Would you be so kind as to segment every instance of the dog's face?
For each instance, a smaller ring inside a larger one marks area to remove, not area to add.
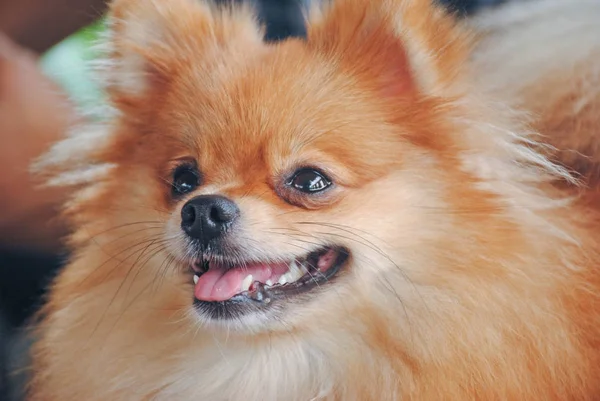
[[[402,128],[392,124],[385,112],[385,104],[369,97],[367,90],[350,78],[339,76],[334,67],[318,60],[301,42],[293,41],[276,48],[255,48],[255,60],[244,62],[234,74],[174,83],[172,96],[166,96],[164,120],[155,122],[161,129],[159,136],[170,136],[182,145],[170,150],[156,168],[162,171],[171,188],[155,183],[165,194],[162,206],[171,212],[165,226],[165,237],[169,239],[169,250],[188,270],[189,282],[195,281],[194,304],[203,319],[264,324],[314,309],[326,309],[344,305],[361,291],[357,286],[369,287],[386,268],[398,269],[390,263],[386,243],[407,242],[401,238],[411,231],[411,219],[406,213],[413,206],[406,194],[416,194],[401,165],[415,149],[402,135]],[[191,68],[190,74],[204,75]]]
[[[204,324],[255,330],[287,329],[306,320],[327,324],[359,311],[399,310],[413,301],[422,307],[422,292],[414,291],[414,286],[429,286],[445,279],[436,266],[454,246],[470,217],[458,218],[456,211],[489,206],[474,185],[476,180],[463,171],[456,152],[461,145],[454,137],[455,124],[446,101],[426,93],[441,73],[432,69],[419,72],[395,29],[388,8],[343,1],[326,16],[313,22],[306,40],[297,39],[266,45],[247,11],[219,11],[192,0],[173,0],[168,8],[152,1],[117,1],[113,7],[114,17],[110,96],[119,112],[111,139],[99,159],[114,166],[105,177],[104,200],[109,205],[100,217],[136,228],[134,236],[158,251],[159,257],[144,265],[144,276],[175,272],[178,281],[173,292]],[[448,47],[453,63],[461,58]],[[145,232],[134,224],[150,223]]]

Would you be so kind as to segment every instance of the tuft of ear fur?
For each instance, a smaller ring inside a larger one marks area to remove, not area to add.
[[[334,0],[322,10],[314,10],[310,19],[308,33],[309,43],[356,73],[376,78],[375,82],[383,91],[383,95],[398,95],[416,90],[424,94],[434,96],[452,96],[458,88],[464,88],[461,77],[465,72],[465,66],[473,45],[472,35],[464,29],[440,7],[433,4],[431,0]]]
[[[109,31],[107,39],[104,44],[107,55],[105,62],[105,82],[108,82],[107,90],[117,102],[141,99],[158,86],[167,82],[175,77],[180,69],[192,62],[190,51],[197,53],[210,52],[225,46],[234,38],[243,38],[248,41],[261,42],[263,35],[250,8],[242,6],[217,6],[211,2],[199,0],[116,0],[111,3],[108,20]]]

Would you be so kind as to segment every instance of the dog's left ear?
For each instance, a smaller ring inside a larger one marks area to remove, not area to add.
[[[398,96],[418,93],[433,96],[450,96],[465,71],[472,44],[471,35],[457,23],[454,18],[431,0],[334,0],[328,8],[314,12],[309,20],[308,43],[350,73],[366,78],[363,82],[371,82],[383,95]]]

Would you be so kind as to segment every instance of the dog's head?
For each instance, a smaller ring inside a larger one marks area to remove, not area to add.
[[[172,280],[163,288],[205,324],[257,331],[287,329],[309,320],[325,326],[358,316],[420,314],[434,301],[464,289],[465,279],[482,282],[501,273],[486,267],[485,261],[520,244],[516,219],[506,217],[506,193],[520,194],[517,181],[528,176],[515,160],[528,159],[521,166],[537,164],[536,156],[521,149],[510,132],[490,128],[489,118],[472,99],[462,75],[470,41],[451,19],[426,1],[379,0],[375,1],[340,0],[309,16],[307,37],[266,44],[251,12],[244,7],[218,8],[198,0],[117,0],[112,6],[104,77],[112,111],[98,133],[79,134],[58,146],[48,159],[63,165],[84,167],[84,172],[68,173],[62,179],[81,178],[85,184],[69,208],[79,228],[73,239],[77,246],[101,247],[121,261],[104,275],[134,281],[150,276]]]

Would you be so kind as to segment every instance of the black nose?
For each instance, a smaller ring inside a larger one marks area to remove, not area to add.
[[[239,210],[235,203],[227,198],[220,196],[210,195],[196,197],[188,201],[183,207],[181,213],[181,225],[183,230],[191,237],[202,241],[206,245],[212,240],[219,238],[235,221],[239,215]]]

